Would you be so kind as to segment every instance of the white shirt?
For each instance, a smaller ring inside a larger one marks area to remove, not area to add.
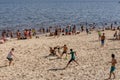
[[[7,58],[12,58],[12,54],[13,55],[11,50],[8,54]]]

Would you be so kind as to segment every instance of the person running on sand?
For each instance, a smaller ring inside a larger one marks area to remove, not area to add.
[[[9,53],[8,52],[7,58],[9,62],[9,66],[10,66],[13,60],[13,55],[15,57],[13,53],[14,53],[14,49],[13,47]]]
[[[72,50],[74,49],[70,49],[71,58],[64,69],[66,69],[72,61],[76,62],[79,66],[79,64],[75,59],[76,52],[75,52]]]
[[[116,68],[115,65],[117,62],[115,58],[115,55],[113,54],[110,56],[112,57],[112,61],[108,62],[112,64],[111,65],[110,74],[108,79],[111,79],[111,75],[113,74],[115,80],[115,73],[114,72]]]
[[[103,33],[103,35],[101,37],[101,45],[103,48],[105,41],[105,33]]]
[[[68,48],[65,44],[62,48],[63,48],[63,51],[61,55],[62,58],[63,54],[66,54],[66,59],[67,57],[67,52]]]

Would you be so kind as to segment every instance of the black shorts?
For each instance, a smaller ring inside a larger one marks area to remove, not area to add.
[[[75,60],[76,59],[70,59],[69,63]]]
[[[11,58],[6,58],[10,61],[13,61],[13,59]]]
[[[64,50],[62,54],[67,54],[66,50],[65,52]]]

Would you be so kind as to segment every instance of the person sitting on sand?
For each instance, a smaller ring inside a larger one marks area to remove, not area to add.
[[[56,50],[51,48],[53,47],[48,47],[50,48],[50,52],[49,56],[53,56],[56,55],[55,51]]]
[[[65,44],[62,48],[63,48],[63,51],[61,55],[62,58],[63,54],[66,54],[66,59],[67,57],[67,52],[68,48]]]
[[[104,46],[105,40],[105,33],[103,33],[103,35],[101,37],[101,46]]]
[[[74,49],[70,49],[71,58],[64,69],[66,69],[72,61],[76,62],[79,66],[79,64],[75,59],[76,52],[75,52],[72,50]]]
[[[115,80],[115,73],[114,72],[116,68],[115,69],[115,65],[117,62],[115,58],[115,55],[113,54],[110,56],[112,57],[112,61],[108,62],[112,64],[111,65],[110,74],[108,79],[111,79],[111,75],[113,74]]]
[[[57,46],[56,48],[55,46],[53,50],[51,46],[50,48],[50,52],[49,56],[57,56],[59,59],[60,57],[59,53],[60,55],[60,48]],[[57,53],[58,50],[58,55]],[[57,50],[57,51],[56,52],[56,50]]]
[[[7,58],[9,62],[9,66],[10,66],[13,60],[13,55],[15,57],[13,53],[14,53],[14,49],[13,47],[9,53],[8,52]]]

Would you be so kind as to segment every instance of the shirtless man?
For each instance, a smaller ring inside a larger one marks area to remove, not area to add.
[[[111,75],[113,74],[115,80],[115,73],[114,72],[116,68],[115,69],[115,65],[117,62],[115,58],[115,55],[113,54],[110,56],[112,57],[112,61],[108,62],[111,63],[111,67],[110,74],[108,79],[111,79]]]
[[[67,51],[68,49],[66,45],[65,45],[61,48],[63,48],[63,51],[61,55],[62,58],[63,54],[66,54],[66,59],[67,57]]]

